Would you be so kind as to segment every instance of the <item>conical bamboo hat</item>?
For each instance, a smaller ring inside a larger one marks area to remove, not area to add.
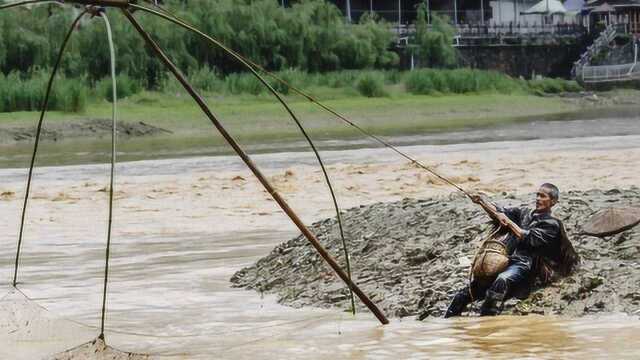
[[[590,217],[582,228],[583,233],[599,237],[613,235],[634,227],[640,222],[640,208],[625,207],[623,208],[608,208],[599,211]]]

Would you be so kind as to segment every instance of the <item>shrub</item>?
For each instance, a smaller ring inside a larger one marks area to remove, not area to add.
[[[522,86],[520,81],[512,78],[507,75],[492,71],[488,71],[468,69],[457,69],[453,70],[437,69],[421,69],[410,72],[407,76],[405,86],[407,91],[416,94],[453,93],[460,94],[476,92],[489,92],[510,93],[522,90]]]
[[[29,111],[36,111],[40,110],[43,102],[50,74],[49,70],[44,69],[35,71],[29,74],[28,78],[21,77],[19,73],[13,72],[6,76],[0,73],[0,112]],[[49,99],[48,110],[55,110],[79,112],[84,110],[86,106],[86,94],[88,91],[84,77],[75,79],[68,79],[64,76],[58,75],[54,80],[54,84]]]
[[[427,26],[426,15],[426,8],[424,4],[418,5],[418,11],[416,23],[416,31],[411,40],[413,47],[413,51],[423,66],[434,67],[443,67],[448,68],[453,67],[458,64],[457,53],[453,45],[453,39],[455,35],[455,28],[450,25],[447,18],[433,13],[431,29]]]
[[[258,95],[266,91],[265,87],[253,74],[249,73],[235,73],[229,75],[224,79],[225,87],[225,91],[231,94],[239,94],[246,93],[254,95]]]
[[[382,74],[373,72],[368,72],[361,75],[357,80],[356,87],[359,93],[364,96],[369,97],[383,97],[388,95],[384,88],[384,78]]]
[[[544,78],[545,79],[533,80],[528,81],[529,89],[535,93],[542,94],[556,94],[566,92],[578,92],[583,90],[581,86],[577,82],[560,79]]]
[[[189,73],[188,77],[189,81],[197,90],[201,91],[216,92],[221,91],[224,87],[224,83],[217,73],[209,67],[206,66],[190,73]]]
[[[139,83],[124,73],[116,76],[117,98],[120,99],[128,97],[136,94],[141,91],[142,87]],[[100,80],[96,86],[99,94],[105,99],[110,102],[113,102],[112,81],[111,77],[106,77]]]
[[[291,85],[298,88],[303,87],[307,87],[312,84],[314,80],[313,75],[293,69],[282,71],[275,74],[279,78]],[[270,85],[278,92],[282,94],[286,95],[290,93],[290,87],[268,76],[263,75],[264,78],[269,80]]]

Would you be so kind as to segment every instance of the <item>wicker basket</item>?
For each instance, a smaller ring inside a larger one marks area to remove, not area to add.
[[[503,241],[507,234],[503,232],[495,232],[484,241],[477,252],[472,265],[471,271],[474,278],[479,280],[486,279],[491,279],[495,277],[500,273],[506,269],[509,263],[509,259],[507,255],[507,248]]]

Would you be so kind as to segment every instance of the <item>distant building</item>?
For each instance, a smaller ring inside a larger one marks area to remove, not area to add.
[[[582,14],[589,27],[593,27],[599,22],[606,24],[628,24],[628,31],[635,34],[640,34],[640,0],[590,0],[583,6]]]
[[[496,25],[521,24],[530,25],[575,22],[575,15],[578,11],[568,12],[553,12],[558,6],[565,9],[559,0],[329,0],[344,12],[346,17],[352,21],[357,21],[364,13],[373,12],[390,22],[402,25],[408,25],[414,23],[417,16],[417,9],[420,4],[427,6],[429,17],[436,14],[448,17],[453,24],[492,24]],[[549,14],[522,14],[536,5],[540,5],[541,8],[549,10]],[[582,0],[569,0],[565,3],[580,7]]]

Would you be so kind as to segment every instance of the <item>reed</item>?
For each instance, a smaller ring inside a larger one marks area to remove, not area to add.
[[[46,69],[33,72],[26,77],[21,76],[18,72],[12,72],[6,76],[0,73],[0,112],[31,111],[36,111],[40,109],[44,96],[50,72]],[[49,103],[48,110],[57,110],[69,112],[81,112],[85,110],[89,88],[85,84],[84,78],[73,79],[60,76],[55,79]]]

